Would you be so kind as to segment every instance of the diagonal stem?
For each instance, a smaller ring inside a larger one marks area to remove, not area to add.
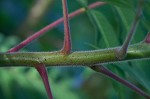
[[[139,94],[147,98],[148,99],[150,99],[150,96],[148,95],[143,91],[131,83],[121,78],[109,70],[103,66],[102,65],[98,66],[94,65],[96,66],[93,66],[90,68],[97,72],[101,73],[117,81],[118,82],[119,82],[124,85],[133,90]]]
[[[53,99],[52,94],[49,83],[48,79],[47,72],[46,68],[44,64],[39,64],[35,66],[35,67],[39,73],[42,79],[46,89],[49,99]],[[15,50],[8,50],[10,51],[6,51],[10,53],[11,52],[18,52]]]
[[[61,51],[62,53],[69,54],[71,51],[72,46],[71,45],[71,38],[70,31],[69,22],[68,13],[67,0],[62,0],[63,9],[64,23],[64,43],[63,47]]]
[[[39,73],[42,79],[46,89],[49,99],[53,99],[52,93],[50,87],[48,79],[47,71],[45,65],[40,63],[41,64],[37,64],[35,67]]]
[[[126,37],[126,38],[121,48],[116,50],[116,55],[118,59],[122,59],[125,58],[128,48],[129,45],[131,41],[133,36],[134,36],[135,32],[136,29],[138,24],[139,20],[142,10],[141,8],[143,4],[143,0],[140,0],[139,3],[139,4],[136,15],[132,24],[130,31],[129,31],[127,36]]]
[[[63,20],[65,19],[61,18],[52,23],[43,28],[29,37],[16,46],[10,49],[8,52],[12,52],[17,51],[23,48],[34,40],[36,39],[48,31],[55,27],[59,24],[63,22]],[[81,14],[87,10],[85,8],[81,8],[77,10],[70,14],[69,13],[69,18],[72,18]],[[107,3],[101,2],[96,2],[88,6],[90,10],[91,9],[105,4]]]

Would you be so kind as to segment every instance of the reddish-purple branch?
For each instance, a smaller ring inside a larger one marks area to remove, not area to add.
[[[106,68],[104,66],[100,65],[101,66],[95,66],[91,67],[93,70],[101,73],[117,81],[118,82],[119,82],[124,85],[128,87],[141,95],[147,98],[148,99],[150,99],[150,96],[148,95],[143,91],[131,83],[121,78]]]
[[[126,57],[126,54],[131,41],[134,35],[139,22],[140,17],[142,12],[142,6],[144,1],[143,0],[139,0],[139,4],[136,15],[133,22],[131,26],[131,28],[128,33],[124,42],[123,43],[121,48],[116,50],[116,55],[118,59],[122,59]]]
[[[96,2],[92,4],[87,7],[91,9],[96,7],[99,6],[106,4],[106,2]]]
[[[38,37],[42,35],[51,29],[55,27],[59,24],[63,22],[63,20],[65,19],[61,18],[57,20],[43,28],[37,32],[35,33],[31,36],[26,39],[16,46],[10,49],[8,52],[13,52],[17,51],[21,49],[30,43],[34,40],[38,38]],[[81,8],[77,10],[70,14],[69,13],[69,18],[73,18],[73,17],[77,16],[82,13],[86,11],[85,10],[84,8]],[[100,6],[106,4],[103,2],[96,2],[90,5],[89,6],[90,9]]]
[[[68,22],[69,18],[71,18],[80,14],[84,12],[85,10],[86,9],[82,8],[72,13],[68,16],[66,1],[67,0],[64,0],[63,4],[64,8],[63,6],[64,11],[63,9],[64,13],[64,18],[61,18],[51,24],[50,24],[42,29],[31,36],[29,37],[25,40],[13,48],[12,47],[9,51],[8,49],[8,52],[16,52],[18,51],[27,45],[31,42],[36,39],[40,36],[45,33],[49,30],[53,28],[64,21],[65,36],[64,49],[61,51],[65,51],[65,53],[69,53],[71,50],[70,32],[69,28],[69,24]],[[41,64],[37,64],[35,67],[39,73],[42,79],[46,89],[49,99],[53,99],[52,94],[49,83],[46,69],[44,64],[40,63]],[[104,4],[103,2],[97,2],[95,3],[90,5],[89,8],[93,8]]]
[[[71,37],[69,23],[68,10],[67,4],[67,0],[62,0],[63,11],[64,21],[64,43],[63,47],[61,51],[62,53],[69,54],[71,51],[72,46],[71,45]]]
[[[37,64],[35,67],[39,73],[42,79],[46,89],[49,99],[53,99],[52,94],[49,83],[48,78],[47,71],[44,64],[40,63],[41,64]]]

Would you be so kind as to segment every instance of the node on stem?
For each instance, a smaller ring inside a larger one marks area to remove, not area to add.
[[[139,20],[142,10],[141,8],[143,4],[143,0],[140,0],[139,3],[139,4],[136,15],[132,24],[130,31],[129,31],[123,44],[121,47],[122,48],[116,49],[116,56],[119,60],[125,58],[126,57],[127,49],[128,51],[128,46],[129,46],[133,36],[134,36],[135,32],[136,29],[138,24]]]

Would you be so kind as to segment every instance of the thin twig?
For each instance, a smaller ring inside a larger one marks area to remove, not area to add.
[[[148,99],[150,99],[150,96],[148,95],[143,91],[131,83],[121,78],[106,68],[104,66],[100,65],[101,66],[94,66],[90,68],[97,72],[101,73],[111,78],[112,79],[117,80],[115,81],[119,82],[124,85],[133,90],[139,94],[147,98]]]
[[[139,19],[141,15],[142,10],[143,0],[140,0],[139,3],[136,15],[133,22],[130,30],[127,35],[125,40],[121,48],[116,50],[116,55],[118,59],[122,59],[125,58],[128,48],[129,45],[131,41],[133,36],[134,36],[135,32],[136,29],[138,25]]]
[[[47,72],[46,68],[44,64],[40,63],[41,64],[37,64],[35,67],[39,73],[42,79],[46,89],[49,99],[53,99],[52,93],[50,88],[50,84],[49,84]]]
[[[26,39],[16,46],[10,49],[8,52],[12,52],[17,51],[21,49],[30,43],[34,40],[36,39],[45,33],[58,25],[63,22],[63,20],[65,19],[61,18],[57,20],[43,28],[37,32],[35,33],[31,36]],[[81,14],[87,10],[85,8],[81,8],[77,10],[70,14],[69,13],[69,18],[72,18]],[[90,5],[89,4],[89,9],[91,9],[105,4],[107,3],[101,2],[96,2],[94,3]]]
[[[71,37],[69,23],[68,13],[67,0],[62,0],[63,11],[64,21],[64,43],[63,47],[61,51],[62,53],[69,54],[71,51],[72,46],[71,45]]]

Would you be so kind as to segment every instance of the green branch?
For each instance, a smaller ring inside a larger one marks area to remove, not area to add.
[[[59,52],[22,52],[4,53],[0,53],[0,65],[1,67],[14,66],[33,66],[37,64],[42,63],[46,65],[47,66],[54,66],[71,65],[86,65],[90,66],[90,65],[102,63],[117,62],[129,60],[139,59],[150,58],[150,44],[148,43],[139,43],[137,44],[136,44],[129,46],[129,48],[127,52],[127,56],[123,59],[122,60],[118,60],[115,54],[115,52],[116,48],[107,49],[101,50],[85,51],[81,51],[73,52],[68,55],[65,55]]]

